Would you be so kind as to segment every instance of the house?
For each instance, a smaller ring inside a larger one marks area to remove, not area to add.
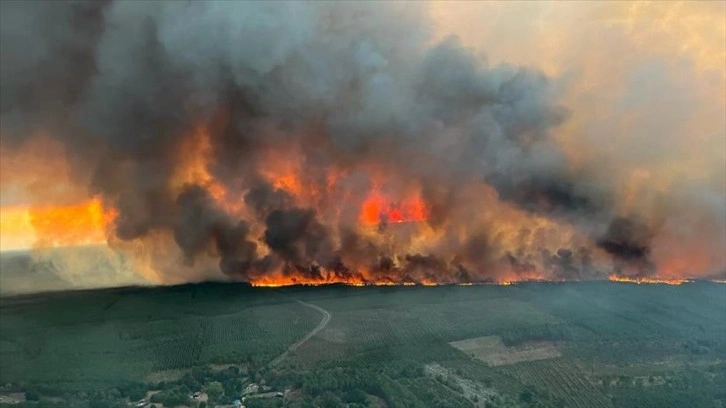
[[[242,402],[238,399],[233,401],[233,404],[235,408],[241,408],[242,406]]]
[[[243,395],[253,394],[258,392],[259,388],[260,387],[256,384],[253,383],[248,385],[247,386],[243,391]]]
[[[207,402],[208,400],[208,396],[205,392],[199,391],[198,391],[189,396],[191,397],[190,398],[195,401],[202,402]]]

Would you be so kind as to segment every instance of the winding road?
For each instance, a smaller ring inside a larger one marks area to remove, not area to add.
[[[297,302],[305,306],[315,309],[323,314],[323,318],[319,324],[299,340],[290,346],[281,354],[268,364],[269,367],[274,367],[284,360],[290,353],[296,350],[325,327],[331,319],[331,314],[326,310],[318,306],[293,298]]]

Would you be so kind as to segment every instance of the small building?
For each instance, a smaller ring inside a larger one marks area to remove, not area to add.
[[[233,401],[233,406],[236,408],[241,408],[242,406],[242,402],[238,399]]]
[[[257,393],[259,389],[259,386],[256,384],[252,383],[252,384],[247,385],[243,392],[244,395]]]

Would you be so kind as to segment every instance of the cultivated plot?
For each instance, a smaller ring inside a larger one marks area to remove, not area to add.
[[[541,360],[554,358],[562,356],[560,352],[553,343],[546,342],[527,342],[514,347],[506,347],[499,336],[487,336],[448,343],[461,351],[491,366],[499,366],[515,364],[520,362]]]

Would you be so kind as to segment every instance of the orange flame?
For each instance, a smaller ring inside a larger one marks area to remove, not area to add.
[[[421,197],[417,195],[410,197],[400,203],[392,203],[378,190],[374,189],[363,202],[360,215],[360,222],[364,225],[374,225],[384,221],[395,223],[422,221],[427,220],[427,209],[425,204]]]
[[[219,202],[227,207],[226,198],[227,194],[227,190],[224,185],[218,182],[209,171],[209,158],[212,147],[208,131],[205,127],[200,127],[187,139],[183,140],[179,147],[179,165],[177,169],[177,173],[173,179],[172,187],[178,189],[189,183],[198,184],[205,186],[211,195]]]
[[[17,236],[34,237],[33,248],[43,248],[81,245],[100,244],[106,242],[108,228],[116,216],[116,211],[105,208],[100,199],[95,198],[90,200],[76,204],[69,205],[47,206],[15,207],[2,209],[3,231],[3,239],[11,240]],[[5,223],[13,222],[10,226]]]
[[[337,284],[353,286],[365,286],[371,284],[360,277],[347,277],[339,276],[333,273],[327,274],[323,271],[320,276],[316,277],[300,275],[292,275],[280,273],[273,273],[253,278],[250,283],[252,286],[261,287],[277,287],[298,285],[307,286],[315,286]]]
[[[272,275],[274,276],[265,276],[254,279],[249,283],[254,287],[274,287],[297,286],[314,286],[335,285],[354,286],[358,287],[369,286],[448,286],[444,283],[441,283],[429,280],[424,280],[420,282],[394,282],[387,280],[379,280],[365,281],[358,278],[351,278],[335,277],[329,278],[325,277],[319,279],[307,277]],[[469,282],[451,284],[447,285],[465,286],[493,285],[502,286],[509,286],[518,283],[513,281],[502,281],[500,282],[477,283]]]
[[[609,280],[613,282],[627,283],[642,284],[660,284],[675,285],[679,285],[692,282],[692,280],[687,279],[665,278],[639,278],[622,276],[614,275],[610,275]]]

